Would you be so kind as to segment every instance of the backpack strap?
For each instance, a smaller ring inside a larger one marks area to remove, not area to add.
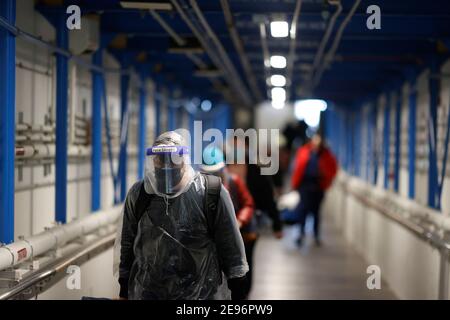
[[[214,228],[216,216],[217,216],[218,204],[220,196],[221,184],[222,186],[221,178],[213,175],[207,174],[203,174],[205,178],[205,185],[206,183],[204,202],[204,212],[208,227],[209,234],[213,240],[214,238]]]
[[[138,223],[148,208],[150,204],[153,197],[153,195],[148,194],[145,190],[145,184],[143,180],[139,189],[139,193],[138,197],[136,201],[135,208],[136,222]]]
[[[205,178],[205,186],[204,209],[204,213],[207,223],[208,231],[211,237],[214,238],[214,226],[215,220],[217,213],[221,187],[222,183],[221,178],[213,175],[207,174],[202,174]],[[136,221],[139,222],[142,217],[150,205],[151,202],[154,195],[149,194],[145,191],[144,182],[142,182],[139,190],[139,194],[135,206]]]

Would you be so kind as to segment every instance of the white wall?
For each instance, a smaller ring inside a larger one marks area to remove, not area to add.
[[[416,86],[417,88],[417,118],[416,122],[417,126],[416,135],[416,147],[417,153],[416,158],[415,191],[417,201],[422,204],[427,204],[428,200],[428,144],[428,129],[429,101],[430,101],[428,89],[428,71],[424,72],[418,77]]]
[[[109,249],[96,256],[82,265],[80,274],[81,278],[81,282],[80,289],[68,290],[66,283],[69,275],[68,275],[59,281],[49,289],[44,292],[37,297],[38,300],[52,300],[56,299],[61,300],[79,300],[84,296],[90,297],[114,299],[118,298],[119,288],[118,281],[114,278],[111,266],[113,262],[113,250]]]
[[[382,275],[397,295],[404,299],[436,299],[438,295],[440,254],[429,245],[378,212],[363,205],[349,193],[340,188],[339,184],[335,184],[328,193],[324,207],[325,214],[331,214],[351,245],[371,263],[381,266]],[[378,143],[376,147],[379,157],[377,182],[370,188],[384,188],[384,156],[383,147],[389,142],[389,169],[390,177],[387,189],[393,192],[393,166],[395,141],[394,136],[395,107],[398,99],[401,99],[401,142],[400,149],[401,155],[398,197],[407,198],[409,187],[408,162],[409,97],[413,89],[417,94],[416,106],[417,110],[415,143],[416,151],[415,176],[415,201],[419,204],[426,206],[428,202],[428,174],[429,166],[428,155],[430,146],[428,138],[429,130],[429,116],[430,100],[429,87],[430,73],[428,69],[418,75],[414,84],[404,83],[401,89],[379,95],[373,103],[377,104],[376,134]],[[444,140],[446,129],[450,125],[447,121],[450,101],[450,79],[443,76],[440,80],[440,96],[438,108],[437,151],[439,180],[443,163]],[[447,160],[447,172],[444,180],[441,213],[432,213],[446,216],[450,214],[450,156]],[[391,109],[390,118],[390,141],[384,141],[383,131],[385,107],[389,105]],[[441,73],[446,74],[450,73],[450,59],[441,68]],[[363,156],[362,173],[366,162]],[[362,144],[366,143],[363,135]]]
[[[389,144],[389,176],[387,189],[394,190],[395,134],[395,126],[396,116],[395,111],[399,98],[401,107],[400,132],[400,161],[399,184],[399,194],[406,197],[409,191],[408,157],[409,151],[408,147],[409,113],[409,100],[413,90],[416,94],[416,122],[415,151],[416,155],[415,170],[415,200],[422,205],[428,205],[428,191],[429,151],[430,147],[429,138],[430,123],[429,119],[430,99],[429,89],[430,73],[428,69],[420,73],[412,84],[404,83],[400,88],[380,94],[374,102],[376,106],[376,142],[375,149],[378,154],[378,175],[376,183],[377,187],[384,187],[384,145]],[[440,85],[437,124],[437,162],[439,181],[441,181],[441,174],[443,165],[446,130],[449,125],[448,120],[450,97],[450,79],[443,76],[440,80]],[[448,155],[446,173],[444,177],[443,189],[441,198],[442,204],[442,214],[450,215],[450,159]],[[364,113],[361,146],[354,146],[357,151],[361,151],[361,167],[362,177],[366,176],[365,146],[368,140],[365,134],[367,130],[367,114]],[[389,140],[385,142],[384,135],[384,120],[386,107],[390,107]],[[441,73],[447,75],[450,71],[450,59],[441,68]],[[364,105],[362,111],[364,112],[369,105]]]
[[[282,109],[278,110],[273,108],[269,102],[264,102],[257,106],[255,113],[255,124],[256,128],[267,129],[278,129],[282,130],[288,123],[295,120],[294,114],[294,110],[292,105],[288,104]]]
[[[438,159],[443,159],[443,149],[445,136],[445,132],[446,126],[450,125],[447,123],[448,115],[450,111],[450,78],[444,76],[441,80],[441,84],[440,101],[438,109],[438,144],[439,146],[437,150]],[[443,196],[441,200],[442,211],[450,216],[450,155],[447,160],[446,170],[446,174],[445,178],[442,192]],[[442,66],[441,71],[444,74],[450,74],[450,60]],[[441,160],[438,164],[438,171],[440,174],[443,162]]]
[[[382,277],[397,296],[402,299],[437,299],[439,284],[439,266],[440,260],[439,253],[430,246],[399,225],[373,209],[363,205],[348,192],[343,190],[338,183],[335,183],[327,194],[323,208],[324,213],[331,216],[343,233],[346,239],[369,263],[380,266]]]
[[[16,119],[22,118],[23,122],[32,125],[44,125],[46,117],[55,120],[56,93],[55,56],[47,50],[30,44],[19,38],[17,42],[16,93]],[[41,232],[44,228],[54,224],[55,180],[55,167],[53,163],[49,165],[50,172],[46,172],[43,165],[29,166],[31,165],[16,166],[15,173],[15,241],[20,236],[26,237]],[[108,250],[82,266],[82,291],[68,291],[65,287],[65,279],[39,297],[43,299],[58,299],[79,298],[83,295],[111,297],[117,296],[117,283],[112,277],[112,250]],[[91,200],[91,173],[90,156],[83,160],[69,164],[68,169],[67,200],[67,221],[90,214]],[[85,106],[86,116],[89,121],[91,117],[92,91],[91,72],[70,62],[69,66],[70,74],[69,83],[74,83],[69,92],[69,100],[77,114],[83,114],[83,103]],[[47,41],[55,43],[55,30],[41,15],[34,11],[34,1],[17,0],[17,26],[26,31]],[[133,75],[131,79],[129,96],[131,116],[129,133],[128,188],[137,180],[137,161],[136,157],[138,128],[137,119],[139,96],[137,76]],[[118,122],[120,118],[120,75],[112,73],[106,75],[108,107],[111,123]],[[113,188],[108,159],[104,153],[102,164],[101,193],[101,209],[113,206]],[[148,121],[148,131],[153,133],[153,102],[149,94],[147,107]],[[104,54],[104,66],[117,69],[119,65],[111,55]],[[146,137],[153,138],[150,132]]]

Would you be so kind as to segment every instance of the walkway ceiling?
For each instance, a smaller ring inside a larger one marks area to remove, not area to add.
[[[148,10],[124,8],[118,0],[75,1],[53,0],[37,1],[38,10],[49,16],[57,12],[65,15],[65,7],[70,4],[80,5],[83,14],[98,14],[101,18],[102,41],[110,51],[123,61],[128,61],[138,70],[144,68],[167,83],[181,88],[190,95],[220,100],[224,97],[237,106],[252,106],[262,99],[267,99],[270,91],[266,80],[268,75],[279,73],[286,75],[287,71],[267,68],[264,65],[263,42],[261,38],[261,23],[265,26],[267,37],[266,41],[270,55],[279,54],[289,58],[290,38],[271,38],[269,22],[282,18],[291,23],[298,0],[183,0],[133,1],[138,2],[168,5],[173,9],[155,11],[168,26],[190,46],[205,48],[205,42],[208,49],[188,55],[184,53],[174,53],[170,48],[176,46],[175,41]],[[446,0],[362,0],[345,29],[329,67],[325,69],[317,85],[311,86],[311,80],[317,72],[313,67],[313,62],[328,25],[337,7],[326,0],[303,0],[300,7],[295,44],[295,59],[292,72],[292,79],[288,79],[290,100],[306,97],[317,97],[330,100],[343,105],[352,105],[384,89],[387,84],[402,81],[408,73],[424,69],[433,57],[447,57],[450,49],[450,1]],[[246,70],[245,63],[237,50],[224,16],[224,4],[229,6],[233,22],[249,63]],[[341,0],[342,12],[337,18],[325,50],[329,51],[340,27],[356,0]],[[369,16],[366,12],[369,5],[378,5],[381,9],[381,30],[369,30],[365,25]],[[195,10],[196,4],[220,43],[214,42]],[[180,14],[180,9],[193,26],[199,30],[204,42],[199,40]],[[212,78],[196,76],[195,71],[203,66],[203,73],[216,76]],[[122,46],[112,48],[118,37],[126,40]],[[224,48],[227,58],[220,51],[220,46]],[[248,75],[249,71],[253,75],[255,82]]]

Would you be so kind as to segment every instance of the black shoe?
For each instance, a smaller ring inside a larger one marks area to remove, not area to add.
[[[296,241],[297,246],[301,246],[303,242],[303,236],[300,236]]]

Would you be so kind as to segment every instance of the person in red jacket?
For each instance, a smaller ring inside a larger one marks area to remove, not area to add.
[[[292,190],[298,190],[300,194],[300,203],[298,208],[300,220],[300,236],[297,241],[300,246],[303,241],[305,224],[307,215],[311,213],[314,219],[314,232],[315,240],[317,245],[321,245],[320,234],[320,206],[325,192],[331,184],[337,172],[337,162],[331,151],[326,147],[322,138],[319,134],[315,134],[309,142],[303,146],[299,148],[296,154],[291,183]]]

